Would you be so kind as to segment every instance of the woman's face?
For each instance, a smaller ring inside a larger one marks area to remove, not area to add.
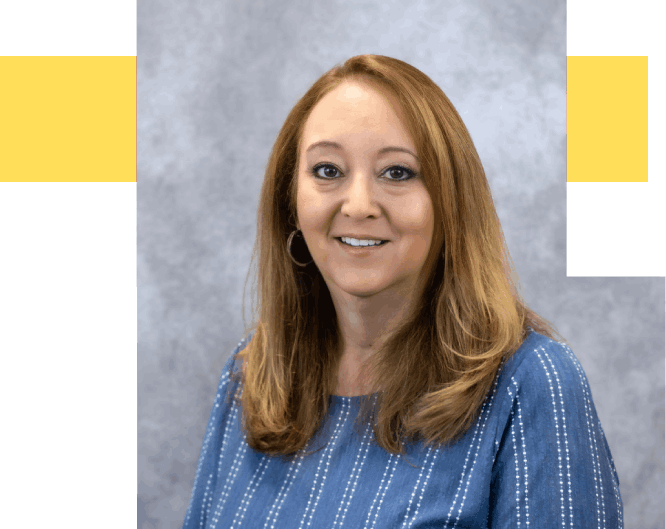
[[[411,294],[424,264],[433,238],[434,218],[432,203],[420,173],[421,169],[414,144],[401,119],[399,107],[393,96],[381,94],[367,84],[355,81],[343,83],[327,95],[315,106],[306,122],[301,139],[297,186],[297,221],[314,261],[330,289],[361,297],[368,297],[388,289]],[[348,238],[387,241],[378,246],[350,246]]]

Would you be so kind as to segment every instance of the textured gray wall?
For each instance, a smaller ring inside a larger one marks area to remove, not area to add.
[[[223,364],[243,333],[242,296],[256,230],[256,207],[269,151],[289,110],[313,82],[333,65],[359,53],[374,53],[397,57],[421,69],[443,89],[465,120],[485,166],[508,243],[529,304],[558,327],[571,344],[589,376],[593,397],[619,472],[627,528],[664,528],[664,278],[566,278],[566,94],[565,2],[548,0],[417,2],[374,0],[364,2],[199,0],[187,2],[145,0],[138,3],[138,528],[180,528],[185,515],[204,431]]]

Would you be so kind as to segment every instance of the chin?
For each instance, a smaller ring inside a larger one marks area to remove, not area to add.
[[[376,294],[384,290],[388,286],[385,281],[381,281],[374,278],[370,279],[358,278],[353,280],[341,278],[341,280],[335,282],[338,288],[349,294],[361,297],[368,297]]]

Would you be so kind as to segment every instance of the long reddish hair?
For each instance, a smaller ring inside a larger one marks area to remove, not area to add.
[[[316,103],[345,80],[360,80],[396,96],[421,162],[423,179],[433,204],[435,223],[432,245],[421,275],[422,285],[411,313],[397,326],[363,367],[377,392],[373,404],[364,396],[356,423],[372,422],[377,443],[391,453],[404,453],[404,442],[421,440],[428,444],[455,442],[474,422],[502,362],[522,344],[527,327],[552,338],[559,337],[553,327],[524,304],[513,281],[514,271],[481,161],[462,119],[441,89],[425,74],[403,61],[380,55],[355,56],[321,76],[291,110],[276,139],[268,160],[258,208],[257,235],[253,258],[258,254],[258,294],[253,323],[244,330],[255,335],[239,354],[244,370],[230,373],[236,381],[243,380],[234,397],[242,407],[242,424],[249,447],[268,454],[290,455],[305,447],[328,413],[328,396],[334,394],[341,342],[335,309],[328,289],[315,263],[299,269],[287,254],[287,238],[296,227],[296,186],[302,128]]]

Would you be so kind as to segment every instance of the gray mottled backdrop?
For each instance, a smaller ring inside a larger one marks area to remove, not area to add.
[[[425,72],[443,89],[465,120],[486,169],[509,246],[529,304],[558,327],[571,344],[588,375],[597,409],[619,472],[627,528],[664,528],[664,278],[566,278],[566,6],[562,0],[458,1],[339,1],[195,0],[188,2],[141,0],[138,7],[138,529],[180,528],[187,508],[202,439],[222,367],[243,332],[242,298],[256,230],[256,207],[269,151],[289,110],[315,80],[333,65],[360,53],[383,54],[404,60]],[[248,281],[246,316],[251,285]]]

